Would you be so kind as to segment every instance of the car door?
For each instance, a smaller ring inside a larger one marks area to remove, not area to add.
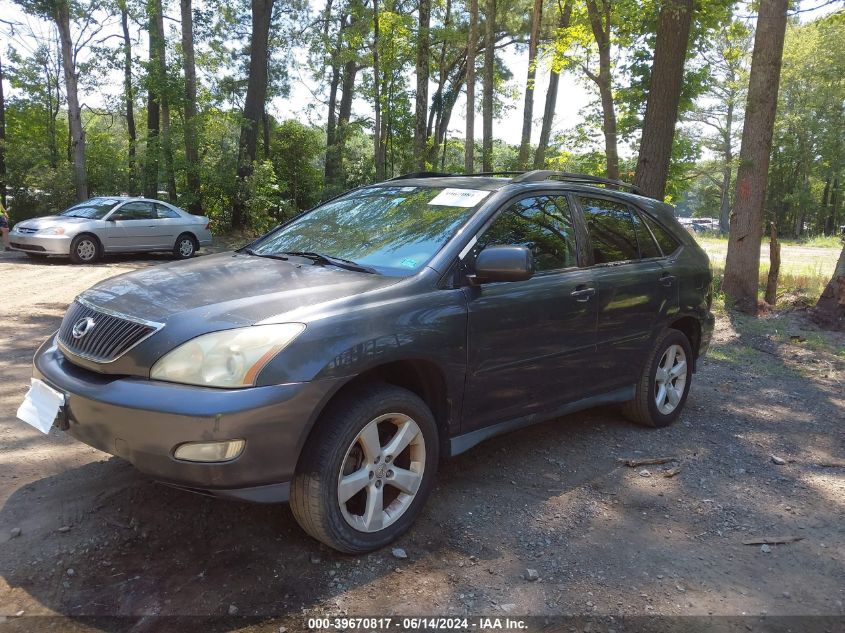
[[[135,251],[156,249],[158,230],[158,222],[154,202],[137,200],[128,202],[117,209],[107,218],[107,225],[104,230],[105,236],[104,245],[108,251]]]
[[[567,196],[534,194],[510,201],[481,234],[472,252],[464,259],[470,270],[476,254],[488,245],[527,245],[533,250],[536,273],[527,281],[490,283],[465,288],[468,306],[468,371],[462,430],[469,431],[550,408],[556,403],[581,398],[590,388],[590,364],[595,348],[596,302],[591,270],[579,267],[576,233]]]
[[[158,230],[156,236],[156,245],[163,249],[172,249],[179,234],[187,230],[190,230],[190,226],[186,219],[175,210],[162,203],[158,202],[155,205],[157,216],[157,220]]]
[[[633,383],[639,374],[656,332],[665,320],[666,315],[677,308],[677,282],[662,263],[662,254],[653,237],[634,209],[624,201],[608,197],[579,194],[576,198],[586,224],[590,242],[593,278],[598,292],[597,303],[598,313],[595,366],[599,371],[597,382],[603,392]]]

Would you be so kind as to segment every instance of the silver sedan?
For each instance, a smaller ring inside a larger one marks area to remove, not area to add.
[[[69,256],[74,263],[93,263],[105,253],[136,252],[172,252],[176,258],[185,259],[192,257],[200,247],[210,245],[212,237],[208,227],[209,218],[194,215],[165,202],[143,198],[115,197],[98,197],[76,204],[58,215],[37,218],[17,223],[9,233],[12,248],[26,253],[32,257],[55,255]]]

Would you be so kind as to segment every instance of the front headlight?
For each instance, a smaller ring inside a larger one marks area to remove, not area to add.
[[[151,371],[151,378],[164,381],[213,387],[236,388],[253,386],[258,375],[268,362],[286,347],[306,328],[302,323],[287,323],[255,326],[209,333],[186,342],[165,355],[155,363]]]
[[[65,234],[65,228],[60,226],[54,226],[38,230],[37,232],[42,235],[61,235]]]

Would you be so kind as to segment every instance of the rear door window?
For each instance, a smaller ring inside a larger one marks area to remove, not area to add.
[[[655,241],[649,229],[644,223],[640,216],[636,211],[632,210],[632,218],[636,228],[636,232],[640,253],[640,257],[644,259],[651,258],[659,258],[663,255],[660,248]]]
[[[130,202],[122,206],[117,212],[120,220],[149,220],[156,219],[156,216],[153,203],[137,201],[138,202]]]
[[[675,252],[679,245],[678,241],[665,229],[646,214],[644,213],[640,216],[651,231],[660,247],[664,256],[668,256]]]
[[[619,202],[599,198],[579,197],[579,201],[589,233],[594,264],[602,264],[638,260],[639,254],[636,226],[631,212],[627,205]]]
[[[161,204],[156,204],[157,216],[160,219],[176,219],[180,217],[178,213],[172,209]]]

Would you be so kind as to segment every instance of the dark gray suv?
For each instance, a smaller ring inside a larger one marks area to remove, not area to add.
[[[697,360],[707,349],[712,332],[711,273],[707,256],[661,202],[622,191],[624,184],[559,172],[533,171],[512,177],[415,174],[348,192],[278,227],[241,250],[158,266],[111,278],[82,293],[70,307],[59,330],[35,354],[33,386],[18,415],[45,430],[55,424],[86,444],[126,459],[157,480],[195,492],[259,502],[289,502],[299,523],[312,536],[343,552],[365,552],[387,544],[412,525],[431,490],[440,458],[459,454],[491,436],[598,404],[619,403],[633,421],[657,427],[671,423],[683,409]]]

